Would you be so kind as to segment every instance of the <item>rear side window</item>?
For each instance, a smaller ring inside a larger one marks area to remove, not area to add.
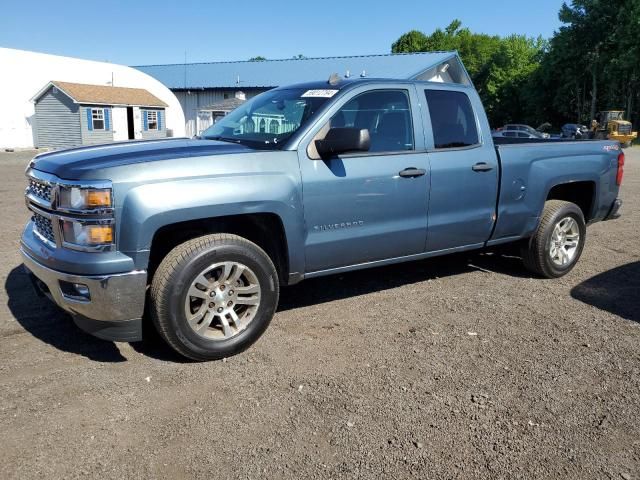
[[[371,142],[370,152],[389,152],[413,150],[414,146],[413,130],[408,93],[406,90],[375,90],[356,96],[345,104],[331,119],[331,127],[349,127],[369,130]]]
[[[479,144],[479,138],[474,114],[468,96],[462,92],[439,90],[425,90],[426,97],[433,130],[435,148],[440,149],[465,147]]]

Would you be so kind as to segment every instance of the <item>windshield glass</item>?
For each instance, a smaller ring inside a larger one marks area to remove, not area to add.
[[[338,90],[281,89],[268,91],[253,98],[220,119],[201,134],[201,138],[239,143],[253,148],[274,149],[280,149],[291,136],[312,117],[315,113]]]

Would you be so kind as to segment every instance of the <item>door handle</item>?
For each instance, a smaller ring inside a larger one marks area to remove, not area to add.
[[[418,177],[422,176],[426,174],[426,170],[424,169],[420,169],[413,167],[409,167],[399,172],[399,176],[405,178],[411,178]]]
[[[494,167],[484,162],[479,162],[472,166],[472,170],[478,172],[484,172],[491,171]]]

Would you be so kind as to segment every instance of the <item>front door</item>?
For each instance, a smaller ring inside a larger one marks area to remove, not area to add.
[[[134,117],[133,111],[133,107],[127,107],[127,113],[128,135],[128,139],[131,140],[135,139]]]
[[[127,107],[113,107],[112,111],[113,123],[113,141],[125,141],[129,139],[128,133],[129,129],[128,124]]]
[[[428,159],[420,133],[422,125],[418,112],[412,112],[411,105],[417,105],[415,89],[405,87],[394,89],[360,89],[342,101],[326,123],[306,143],[302,142],[299,154],[302,175],[304,212],[306,224],[305,252],[307,273],[416,254],[424,251],[427,223]],[[329,159],[319,159],[313,148],[315,139],[323,138],[330,127],[351,127],[369,130],[371,141],[370,151],[338,155]]]
[[[454,90],[449,86],[445,89],[431,88],[424,91],[428,109],[424,116],[427,126],[431,172],[431,188],[429,206],[429,222],[426,251],[430,252],[451,249],[481,247],[490,237],[495,221],[495,216],[499,174],[496,153],[492,142],[480,139],[479,131],[490,131],[485,115],[476,115],[470,99],[474,100],[475,112],[482,112],[477,94],[466,89]]]

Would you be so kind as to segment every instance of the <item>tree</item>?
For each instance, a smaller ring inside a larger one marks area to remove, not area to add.
[[[519,106],[509,115],[509,110],[524,102],[523,95],[515,91],[523,86],[527,78],[539,63],[540,52],[544,42],[540,39],[536,40],[521,36],[513,36],[503,39],[498,36],[474,33],[467,28],[463,28],[460,20],[454,20],[444,30],[438,29],[428,35],[415,30],[403,34],[392,46],[393,53],[447,50],[457,50],[485,105],[490,120],[495,126],[505,121],[517,120],[521,122],[523,107]],[[510,106],[507,97],[515,99]]]
[[[638,59],[640,55],[640,38],[637,34],[640,23],[640,2],[636,0],[620,0],[614,3],[601,0],[574,0],[569,4],[564,2],[558,14],[563,25],[551,40],[548,54],[544,57],[541,68],[542,73],[536,86],[541,102],[552,105],[550,114],[559,121],[569,120],[588,124],[599,109],[626,109],[629,118],[638,120],[637,101],[640,88]]]
[[[249,61],[264,61],[268,59],[263,56],[257,56],[250,58]]]

